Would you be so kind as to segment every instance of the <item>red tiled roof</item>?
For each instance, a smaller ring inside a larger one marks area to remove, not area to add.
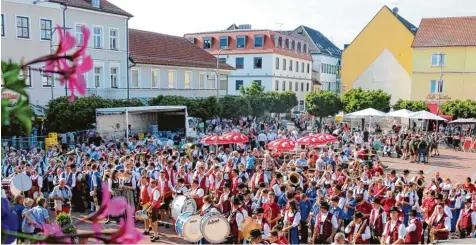
[[[96,8],[92,6],[90,0],[50,0],[48,1],[63,4],[67,4],[65,5],[69,6],[86,9],[96,11],[103,12],[120,15],[131,17],[133,17],[133,15],[120,8],[106,0],[100,0],[100,8]]]
[[[129,29],[129,41],[130,55],[135,63],[174,66],[208,68],[215,69],[217,60],[215,57],[186,39],[182,37],[173,36],[157,33],[133,29]],[[233,67],[225,64],[220,64],[220,69],[233,70]]]
[[[412,45],[413,48],[426,47],[437,47],[460,46],[476,46],[476,16],[472,16],[470,17],[460,17],[438,18],[424,18],[421,22],[418,30]]]

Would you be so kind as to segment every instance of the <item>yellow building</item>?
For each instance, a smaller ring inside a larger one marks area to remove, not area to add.
[[[438,97],[440,104],[451,99],[476,99],[476,16],[469,17],[429,18],[422,19],[419,29],[412,44],[413,54],[411,100],[424,100],[427,104],[432,112],[437,112]],[[440,81],[440,75],[443,81],[438,94],[438,81]]]
[[[398,8],[391,10],[385,5],[380,10],[351,43],[344,50],[342,57],[342,89],[348,90],[355,88],[370,89],[368,90],[380,89],[392,95],[392,103],[401,98],[406,99],[410,99],[410,93],[412,61],[412,51],[411,47],[417,28],[398,14]]]

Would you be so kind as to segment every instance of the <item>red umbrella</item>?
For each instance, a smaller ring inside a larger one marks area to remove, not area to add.
[[[203,138],[201,141],[201,143],[211,145],[217,145],[228,144],[228,142],[222,137],[224,136],[210,136]]]
[[[235,132],[231,132],[222,136],[224,139],[230,143],[245,143],[249,142],[249,137],[241,133]]]
[[[286,138],[282,138],[284,139],[278,139],[268,143],[268,149],[271,150],[276,150],[282,152],[287,152],[295,149],[296,145],[296,142]]]
[[[303,137],[297,140],[297,144],[302,145],[310,145],[315,146],[320,145],[324,145],[327,143],[325,139],[326,138],[321,137],[317,137],[312,135],[308,135],[308,136]]]
[[[323,133],[318,133],[317,134],[313,134],[309,135],[312,136],[317,137],[319,141],[325,142],[324,144],[330,143],[331,142],[335,142],[339,140],[335,137],[329,134]]]

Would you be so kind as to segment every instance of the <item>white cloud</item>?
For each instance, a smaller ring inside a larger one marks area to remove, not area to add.
[[[421,18],[431,17],[466,16],[476,16],[476,0],[292,0],[209,0],[205,1],[193,0],[175,0],[171,1],[155,0],[108,0],[136,16],[130,20],[130,27],[173,35],[181,36],[186,33],[221,30],[227,28],[231,23],[242,24],[251,24],[254,29],[279,29],[281,22],[283,30],[293,29],[299,25],[305,25],[318,30],[334,42],[341,49],[345,43],[350,43],[372,18],[383,5],[399,8],[399,14],[415,25],[419,25]]]

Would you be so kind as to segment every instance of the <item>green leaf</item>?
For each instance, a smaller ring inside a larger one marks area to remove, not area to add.
[[[31,131],[32,127],[32,124],[33,110],[30,108],[28,99],[24,99],[20,98],[15,106],[12,111],[15,117],[22,123],[26,130],[26,134],[29,135]]]
[[[10,119],[9,113],[10,101],[7,99],[3,99],[2,97],[1,104],[1,117],[2,125],[7,125]],[[2,64],[3,66],[3,61]]]

